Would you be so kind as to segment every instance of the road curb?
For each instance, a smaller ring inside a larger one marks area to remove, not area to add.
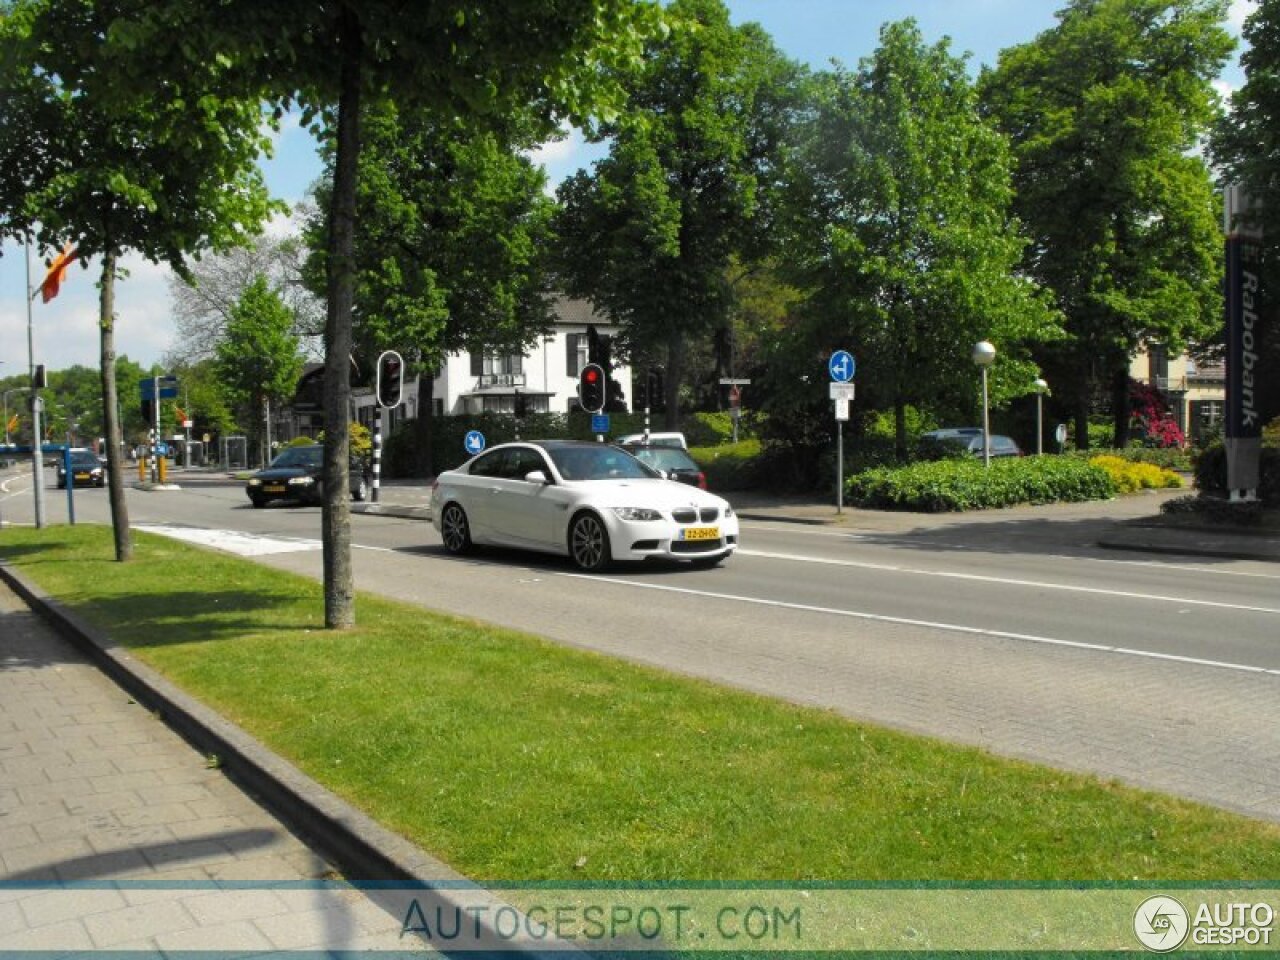
[[[42,618],[139,703],[205,755],[216,759],[219,768],[306,842],[335,864],[351,883],[404,884],[447,909],[476,914],[478,899],[493,905],[476,922],[489,942],[501,944],[500,953],[535,960],[580,956],[582,951],[570,942],[552,940],[536,947],[505,938],[490,921],[499,907],[513,909],[505,901],[351,805],[136,658],[104,633],[58,603],[5,562],[0,560],[0,577]]]

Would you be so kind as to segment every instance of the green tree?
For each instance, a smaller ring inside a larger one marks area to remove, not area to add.
[[[269,408],[278,406],[282,400],[293,396],[302,365],[298,339],[293,333],[294,315],[271,288],[266,276],[259,276],[249,286],[234,308],[226,325],[225,336],[216,349],[216,369],[226,394],[243,422],[248,425],[254,448],[259,450],[264,463],[271,458],[266,427]]]
[[[1266,320],[1260,351],[1264,354],[1263,369],[1280,369],[1280,324],[1277,320],[1277,292],[1280,288],[1280,263],[1274,238],[1280,237],[1280,1],[1261,0],[1255,12],[1246,20],[1243,33],[1247,46],[1241,58],[1247,80],[1232,96],[1231,109],[1218,123],[1212,141],[1212,156],[1223,169],[1226,183],[1242,183],[1256,203],[1251,217],[1263,234],[1262,314]],[[1262,377],[1257,385],[1264,421],[1280,413],[1280,377]]]
[[[545,194],[546,175],[518,150],[533,144],[517,130],[478,129],[458,119],[441,120],[427,110],[410,111],[385,101],[367,108],[363,119],[364,139],[357,181],[357,218],[361,226],[354,245],[357,266],[353,339],[368,371],[382,349],[399,350],[419,377],[419,414],[415,422],[415,452],[420,473],[430,471],[431,380],[448,354],[462,349],[519,352],[549,327],[543,254],[549,239],[552,202]],[[316,188],[317,207],[306,228],[306,241],[312,252],[309,275],[315,286],[325,277],[327,222],[335,155],[332,142],[325,147],[326,176]]]
[[[1090,403],[1098,386],[1112,390],[1116,444],[1125,443],[1129,424],[1127,378],[1130,357],[1144,340],[1174,347],[1213,336],[1220,324],[1221,237],[1210,175],[1203,160],[1193,152],[1216,114],[1216,96],[1211,85],[1232,49],[1232,40],[1222,27],[1227,5],[1219,0],[1072,0],[1059,14],[1058,24],[1029,43],[1002,52],[997,68],[984,74],[981,88],[987,109],[1012,141],[1015,158],[1016,211],[1033,237],[1024,263],[1028,272],[1050,290],[1064,316],[1068,338],[1043,356],[1056,395],[1074,399],[1077,437],[1086,437]]]
[[[157,86],[153,74],[134,84],[121,83],[113,26],[131,5],[103,0],[15,0],[0,12],[0,170],[0,231],[34,238],[47,248],[74,241],[81,263],[100,257],[100,407],[108,445],[110,500],[117,560],[129,560],[132,550],[124,488],[116,365],[114,288],[121,254],[131,249],[182,274],[191,254],[240,241],[259,226],[271,209],[255,160],[264,143],[258,101],[241,98],[229,86],[228,63],[215,57],[195,61]]]
[[[798,344],[818,381],[826,381],[825,356],[834,348],[850,349],[858,359],[860,401],[894,411],[897,449],[906,456],[906,407],[974,410],[975,374],[969,353],[978,340],[994,341],[1001,351],[994,384],[996,399],[1026,390],[1036,375],[1027,358],[1028,345],[1056,333],[1052,315],[1033,285],[1016,273],[1025,243],[1011,214],[1010,160],[1004,138],[978,115],[976,93],[962,60],[950,54],[947,40],[926,46],[914,21],[884,25],[878,50],[853,73],[839,70],[815,78],[813,117],[802,129],[792,173],[791,238],[786,261],[791,282],[807,293],[805,332]]]
[[[307,286],[303,278],[303,267],[308,251],[297,237],[275,237],[263,235],[254,238],[252,243],[210,255],[191,265],[188,277],[171,276],[169,287],[177,335],[176,345],[165,359],[168,366],[196,364],[211,358],[216,346],[224,337],[226,324],[234,308],[249,286],[260,276],[266,276],[273,291],[277,293],[295,317],[295,333],[305,341],[314,341],[319,356],[318,341],[323,328],[323,302]]]
[[[112,71],[112,81],[132,90],[152,92],[155,77],[179,78],[208,64],[228,65],[249,89],[280,103],[301,102],[308,117],[335,142],[334,184],[330,207],[324,389],[326,433],[322,525],[326,626],[341,629],[354,624],[354,584],[351,567],[349,495],[346,482],[349,442],[350,362],[355,285],[356,187],[361,140],[360,117],[365,96],[438,110],[441,116],[507,116],[526,109],[551,129],[560,116],[586,124],[593,109],[611,107],[621,100],[614,78],[618,70],[637,56],[644,36],[662,24],[658,5],[638,0],[445,0],[409,9],[401,0],[370,0],[324,4],[264,4],[258,0],[155,0],[117,16],[104,34],[119,49],[122,69]],[[46,0],[72,7],[83,0]]]
[[[626,79],[632,96],[625,114],[600,130],[611,142],[610,155],[561,185],[557,271],[569,294],[587,298],[623,327],[622,345],[637,365],[659,362],[664,368],[666,426],[677,427],[688,345],[727,327],[733,295],[725,279],[736,253],[758,254],[771,222],[769,201],[782,137],[793,106],[798,68],[781,56],[758,24],[734,27],[721,0],[674,0],[667,9],[672,32],[651,44],[641,67]]]

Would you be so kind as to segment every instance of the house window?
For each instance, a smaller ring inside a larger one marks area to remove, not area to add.
[[[568,377],[577,378],[589,361],[589,338],[585,333],[581,334],[566,334],[566,373]]]
[[[519,354],[500,355],[496,354],[472,352],[470,356],[471,374],[477,378],[479,387],[506,386],[520,386],[524,385],[523,356]]]

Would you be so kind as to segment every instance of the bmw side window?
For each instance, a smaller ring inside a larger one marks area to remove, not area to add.
[[[502,477],[504,473],[504,466],[506,459],[506,451],[494,451],[480,457],[472,466],[469,472],[472,476],[495,477]]]

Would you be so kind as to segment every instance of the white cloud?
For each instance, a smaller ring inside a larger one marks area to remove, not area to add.
[[[1238,35],[1243,28],[1245,20],[1257,10],[1258,5],[1257,0],[1232,0],[1228,13],[1228,24],[1230,29]]]

